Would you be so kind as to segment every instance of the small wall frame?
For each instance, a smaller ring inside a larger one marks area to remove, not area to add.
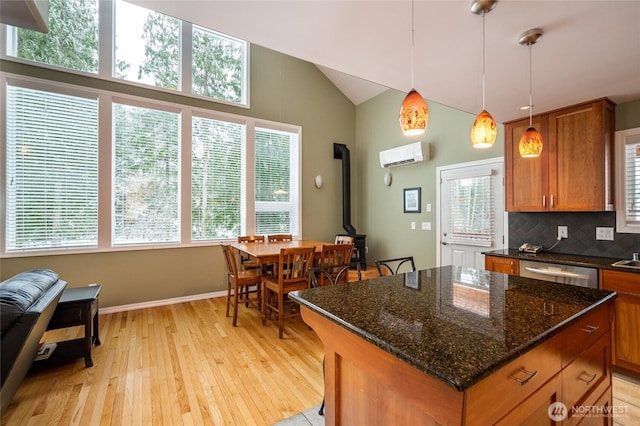
[[[404,213],[421,213],[421,188],[404,188],[404,195],[403,199],[404,203]]]

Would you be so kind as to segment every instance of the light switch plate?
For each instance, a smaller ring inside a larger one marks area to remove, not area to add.
[[[613,241],[614,239],[614,228],[612,227],[596,227],[596,240],[606,240]]]
[[[422,222],[422,230],[431,230],[431,222]]]

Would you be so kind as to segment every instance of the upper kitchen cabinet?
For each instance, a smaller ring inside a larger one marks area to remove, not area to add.
[[[535,116],[533,124],[543,137],[544,147],[541,155],[536,158],[521,158],[518,149],[519,138],[529,125],[528,119],[505,123],[505,127],[506,211],[518,212],[563,211],[602,211],[613,210],[613,180],[614,104],[607,99],[601,99]]]

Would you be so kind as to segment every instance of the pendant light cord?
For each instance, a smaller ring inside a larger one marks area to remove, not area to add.
[[[414,83],[414,52],[415,38],[414,31],[415,33],[414,24],[414,1],[412,0],[411,5],[411,88],[413,89],[415,88]]]
[[[482,73],[482,109],[485,110],[485,66],[486,62],[485,57],[485,20],[486,10],[483,10],[482,17],[482,58],[483,62]]]
[[[528,44],[529,50],[529,78],[530,82],[529,87],[529,103],[530,127],[532,127],[532,110],[533,106],[532,101],[532,63],[531,56],[532,44],[530,43]]]

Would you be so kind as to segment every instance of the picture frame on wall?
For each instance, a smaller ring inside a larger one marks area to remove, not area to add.
[[[404,213],[421,213],[421,188],[419,187],[417,188],[404,188]]]

